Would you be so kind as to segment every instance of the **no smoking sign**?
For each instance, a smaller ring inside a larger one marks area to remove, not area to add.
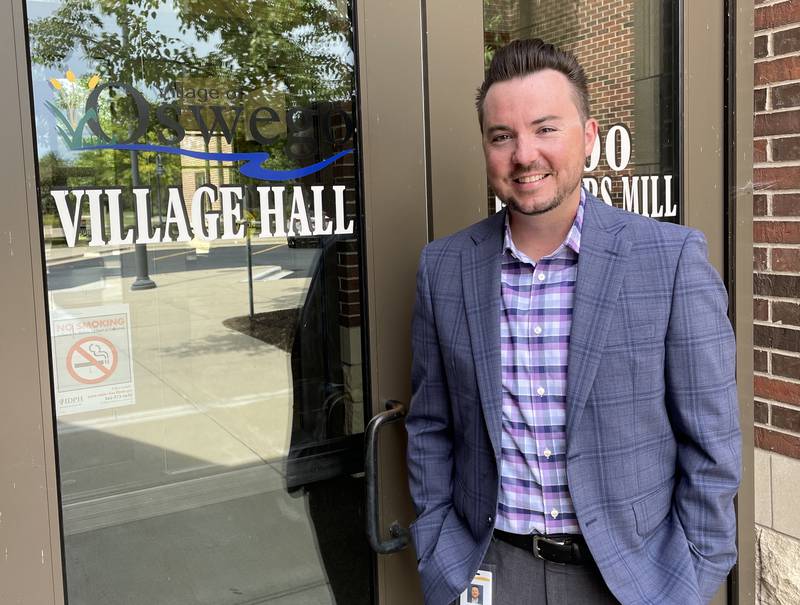
[[[129,310],[127,305],[105,305],[101,307],[87,307],[69,310],[59,310],[51,319],[53,343],[56,394],[56,411],[58,416],[106,409],[135,404],[135,398]]]
[[[102,383],[112,376],[117,366],[119,356],[116,347],[108,339],[98,336],[90,336],[79,340],[72,345],[67,353],[66,366],[69,373],[78,383],[89,385],[94,385]]]

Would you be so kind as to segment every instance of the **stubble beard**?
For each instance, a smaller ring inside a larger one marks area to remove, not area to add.
[[[555,195],[543,206],[537,208],[525,209],[522,205],[513,195],[508,197],[508,199],[502,200],[510,210],[528,216],[536,216],[544,214],[553,210],[560,206],[564,200],[578,188],[581,182],[580,173],[571,185],[557,188]],[[549,178],[555,178],[552,173]]]

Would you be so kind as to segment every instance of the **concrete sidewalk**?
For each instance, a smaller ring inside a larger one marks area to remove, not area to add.
[[[105,257],[106,271],[97,271],[97,280],[78,288],[50,292],[51,308],[100,307],[107,304],[124,304],[129,306],[136,405],[66,416],[61,421],[67,443],[83,430],[96,430],[165,451],[164,463],[153,469],[154,477],[167,473],[175,475],[202,467],[234,467],[283,458],[288,450],[292,402],[290,360],[287,352],[223,326],[224,319],[248,314],[248,286],[244,267],[156,274],[158,287],[152,290],[130,291],[133,278],[105,278],[116,259]],[[255,313],[301,307],[304,301],[309,280],[289,277],[253,281]],[[83,492],[99,493],[114,483],[130,484],[115,469],[113,479],[95,468],[91,476],[73,484],[63,492],[66,499]],[[191,464],[173,462],[181,458],[193,460]],[[135,474],[146,483],[140,467]],[[72,469],[62,468],[62,474],[68,475]]]
[[[248,313],[248,287],[245,267],[154,274],[158,288],[131,292],[133,278],[113,277],[120,260],[114,252],[103,255],[103,267],[80,287],[49,292],[50,308],[70,309],[124,304],[129,306],[136,403],[106,410],[71,414],[59,419],[59,440],[68,585],[71,602],[105,602],[166,605],[263,603],[330,604],[334,602],[304,497],[292,497],[286,490],[281,463],[288,453],[293,403],[290,357],[286,351],[225,327],[223,320]],[[301,307],[311,279],[287,277],[253,282],[255,313]]]

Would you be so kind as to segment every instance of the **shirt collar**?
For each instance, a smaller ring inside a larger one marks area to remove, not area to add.
[[[545,258],[554,258],[562,255],[565,249],[571,249],[576,255],[580,252],[581,231],[582,227],[586,197],[586,191],[581,187],[580,192],[580,201],[575,218],[567,235],[559,247],[552,253]],[[506,213],[504,232],[504,252],[505,252],[524,262],[532,262],[527,256],[516,247],[511,236],[510,223],[510,212]]]

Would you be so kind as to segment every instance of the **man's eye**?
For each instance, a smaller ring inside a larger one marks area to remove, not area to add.
[[[543,127],[538,131],[541,133],[546,134],[557,131],[556,130],[556,129],[552,127]]]
[[[495,135],[492,140],[494,142],[500,142],[511,139],[509,138],[511,137],[507,134],[498,134],[500,135]]]

